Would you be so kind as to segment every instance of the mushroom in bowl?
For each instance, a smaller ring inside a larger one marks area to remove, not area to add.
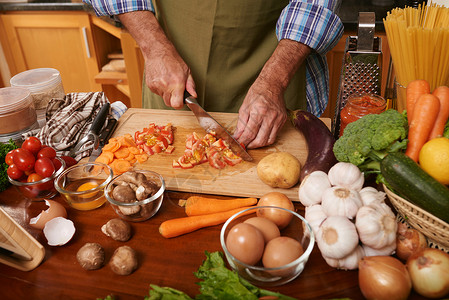
[[[165,182],[162,176],[154,172],[145,170],[136,170],[132,171],[128,171],[114,178],[107,186],[105,190],[105,196],[119,217],[126,220],[135,222],[144,221],[155,215],[158,211],[162,203],[165,190]]]

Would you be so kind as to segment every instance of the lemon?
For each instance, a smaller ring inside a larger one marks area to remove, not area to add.
[[[449,139],[444,137],[435,138],[425,143],[420,151],[419,156],[419,163],[422,169],[441,183],[445,185],[449,185]]]

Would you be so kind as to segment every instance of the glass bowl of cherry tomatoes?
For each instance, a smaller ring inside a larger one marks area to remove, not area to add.
[[[23,143],[21,147],[10,151],[5,157],[5,161],[8,165],[7,173],[9,182],[16,187],[21,194],[26,198],[32,201],[41,201],[55,196],[57,192],[54,186],[54,180],[65,168],[68,162],[61,157],[57,157],[55,149],[49,146],[43,145],[37,137],[29,137]]]

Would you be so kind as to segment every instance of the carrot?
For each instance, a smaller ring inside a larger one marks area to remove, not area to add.
[[[129,151],[127,147],[121,147],[121,148],[114,152],[114,156],[117,158],[125,158],[129,155]]]
[[[136,154],[141,154],[141,149],[138,148],[133,146],[134,147],[130,147],[128,148],[130,152],[131,153],[135,155]]]
[[[145,153],[141,153],[143,154],[135,154],[135,159],[136,157],[137,162],[142,163],[143,163],[148,160],[148,155]]]
[[[182,201],[180,200],[179,204],[185,207],[185,211],[188,217],[189,216],[201,215],[220,212],[227,211],[238,208],[243,207],[254,205],[259,201],[255,198],[244,198],[222,199],[210,198],[202,196],[191,196],[186,200]]]
[[[408,124],[410,125],[416,103],[416,102],[421,95],[426,94],[430,94],[430,87],[429,83],[425,80],[419,79],[411,81],[407,86],[406,89],[406,107],[408,119]]]
[[[105,151],[103,150],[101,154],[102,155],[108,158],[108,164],[112,162],[114,159],[114,153],[110,151]]]
[[[440,107],[440,103],[439,99],[435,96],[431,94],[424,94],[419,97],[414,107],[414,111],[409,128],[408,138],[409,140],[405,154],[416,162],[418,161],[419,153],[422,147],[428,139],[431,131],[434,126],[436,118],[439,112]]]
[[[431,132],[429,136],[429,140],[437,137],[441,137],[443,135],[445,126],[447,121],[449,117],[449,87],[445,86],[439,86],[434,90],[432,94],[438,98],[440,102],[440,109],[434,125]]]
[[[114,160],[111,166],[112,170],[113,168],[114,173],[118,175],[126,172],[131,168],[131,164],[129,161],[122,159],[118,159]]]
[[[108,151],[113,152],[117,151],[120,147],[120,143],[117,141],[113,141],[109,140],[109,142],[103,147],[103,151]]]
[[[95,160],[95,162],[103,163],[106,164],[110,164],[111,161],[110,161],[108,157],[102,154],[98,156]]]
[[[192,232],[205,227],[213,226],[218,225],[223,223],[234,214],[243,210],[252,207],[251,206],[247,207],[243,207],[228,211],[196,216],[190,216],[179,218],[172,219],[162,222],[159,228],[159,231],[162,236],[166,238],[170,238],[175,237]],[[253,211],[249,211],[245,214],[253,213]]]

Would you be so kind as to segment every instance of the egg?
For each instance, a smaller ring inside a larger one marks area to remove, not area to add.
[[[240,223],[233,226],[229,232],[226,238],[226,246],[231,255],[232,255],[238,260],[244,263],[249,265],[253,265],[257,263],[262,257],[264,249],[264,243],[265,245],[263,234],[254,226],[250,224],[246,223]]]
[[[48,245],[53,246],[61,246],[65,244],[73,238],[75,231],[74,223],[72,221],[62,217],[56,217],[47,222],[43,230],[44,235],[47,239]]]
[[[244,223],[247,223],[252,225],[259,229],[263,235],[265,243],[266,243],[274,238],[279,237],[280,235],[280,231],[277,225],[272,221],[266,218],[260,217],[253,217],[244,221]]]
[[[292,238],[286,236],[282,236],[273,239],[266,244],[265,249],[263,254],[262,261],[264,267],[269,268],[275,268],[280,267],[292,262],[298,258],[302,255],[304,251],[301,244],[296,240]]]
[[[67,216],[67,212],[64,206],[58,202],[53,200],[45,200],[45,202],[48,207],[45,211],[43,209],[42,211],[39,215],[30,219],[29,223],[33,228],[40,229],[42,230],[45,226],[46,223],[52,219],[58,217],[62,217],[66,218]]]

